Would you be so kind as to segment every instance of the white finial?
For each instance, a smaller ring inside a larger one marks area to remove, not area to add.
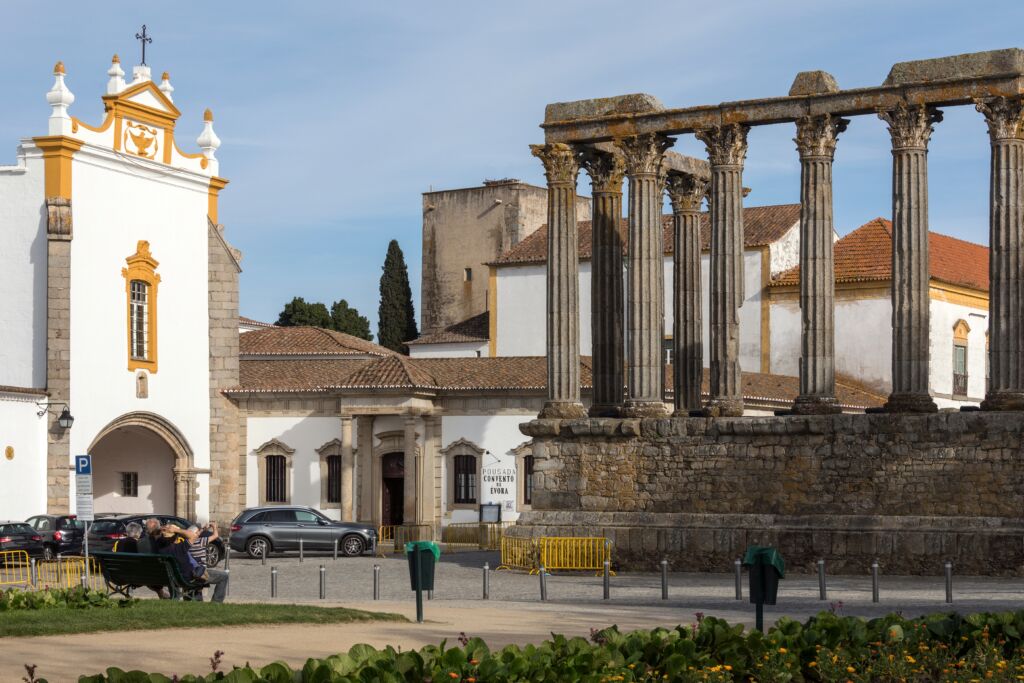
[[[141,82],[151,80],[151,70],[149,66],[145,65],[138,65],[133,67],[133,80],[131,84],[132,86]]]
[[[64,82],[65,70],[62,62],[57,62],[54,68],[55,83],[46,96],[46,100],[53,110],[49,120],[49,135],[56,135],[64,134],[70,131],[71,118],[67,111],[69,106],[74,102],[75,98]]]
[[[159,89],[167,98],[173,102],[172,94],[175,89],[170,83],[169,72],[163,72],[162,77],[162,81],[159,87]]]
[[[204,113],[204,129],[197,139],[197,143],[207,159],[214,160],[216,151],[222,142],[213,130],[213,115],[211,109],[206,109]]]
[[[126,86],[124,78],[125,73],[121,67],[119,56],[115,54],[112,59],[111,66],[107,73],[110,78],[107,85],[107,94],[116,94],[122,91]]]

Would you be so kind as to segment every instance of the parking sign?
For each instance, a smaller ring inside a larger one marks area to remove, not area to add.
[[[91,455],[75,455],[76,489],[76,512],[79,519],[87,522],[94,521]]]

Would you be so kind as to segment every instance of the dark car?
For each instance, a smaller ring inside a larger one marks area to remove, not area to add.
[[[82,549],[84,537],[84,522],[77,519],[77,515],[50,515],[46,514],[31,517],[26,521],[42,539],[45,559],[54,559],[58,554],[71,555],[78,555],[82,553]]]
[[[377,537],[374,527],[360,523],[335,521],[313,508],[302,506],[270,506],[245,509],[232,523],[230,541],[232,550],[246,552],[252,559],[274,552],[298,551],[301,538],[304,550],[315,551],[333,551],[336,539],[339,551],[348,556],[358,556],[375,548]]]
[[[171,515],[147,514],[97,513],[97,519],[89,524],[89,551],[110,551],[118,540],[126,538],[126,528],[128,524],[134,522],[144,527],[146,520],[154,517],[160,520],[161,524],[173,524],[185,530],[194,524],[186,519]],[[213,567],[219,564],[224,555],[224,541],[219,538],[208,545],[208,553],[207,566]]]
[[[8,551],[25,551],[30,558],[42,558],[44,554],[42,538],[28,523],[16,521],[0,521],[0,553]]]

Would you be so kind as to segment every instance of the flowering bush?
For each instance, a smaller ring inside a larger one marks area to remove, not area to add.
[[[84,683],[139,681],[194,683],[216,681],[283,683],[381,681],[428,683],[506,683],[515,681],[603,683],[607,682],[790,681],[856,682],[1005,681],[1024,680],[1024,611],[961,616],[951,612],[908,620],[896,615],[869,620],[823,612],[803,623],[783,618],[766,635],[707,616],[692,626],[622,633],[615,627],[592,632],[590,640],[555,635],[540,645],[512,646],[493,652],[479,638],[463,638],[461,647],[431,646],[408,652],[357,645],[348,652],[323,659],[310,659],[298,672],[279,662],[258,669],[247,667],[201,676],[170,677],[109,669],[106,674],[79,679]]]

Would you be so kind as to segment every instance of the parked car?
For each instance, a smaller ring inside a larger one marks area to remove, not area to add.
[[[246,552],[251,558],[259,558],[272,552],[298,551],[300,538],[306,551],[333,551],[336,539],[339,551],[347,556],[358,556],[375,548],[377,537],[374,527],[358,523],[332,520],[316,509],[304,506],[268,506],[245,509],[232,523],[230,541],[232,550]]]
[[[41,536],[44,549],[44,559],[54,559],[58,554],[69,555],[76,555],[81,554],[84,537],[84,522],[78,520],[76,515],[53,515],[45,514],[31,517],[25,521]]]
[[[160,520],[161,524],[174,524],[184,529],[194,524],[186,519],[171,515],[151,514],[97,513],[97,519],[89,524],[89,551],[111,551],[116,541],[126,537],[126,528],[127,524],[134,522],[144,526],[147,519],[155,517]],[[213,567],[219,564],[224,555],[225,548],[223,539],[219,538],[208,545],[208,556],[207,565]]]
[[[26,551],[30,558],[42,558],[44,554],[42,538],[28,523],[16,521],[0,521],[0,553],[8,551]]]

